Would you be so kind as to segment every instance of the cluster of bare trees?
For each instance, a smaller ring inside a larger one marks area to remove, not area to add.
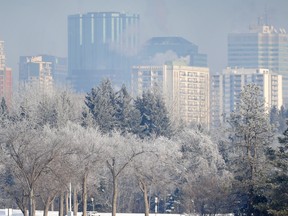
[[[178,209],[173,211],[195,211],[195,206],[191,207],[191,202],[197,197],[192,185],[205,175],[209,179],[208,175],[214,176],[223,165],[223,161],[216,146],[206,134],[196,129],[188,129],[170,138],[155,134],[145,138],[133,133],[124,133],[120,130],[113,130],[103,134],[87,110],[84,101],[84,96],[74,93],[68,89],[62,88],[52,89],[45,91],[35,86],[24,86],[14,98],[14,101],[6,106],[4,100],[1,105],[1,130],[0,134],[1,150],[1,182],[2,205],[11,206],[16,204],[22,211],[24,215],[34,216],[36,209],[44,209],[44,215],[48,214],[49,209],[58,210],[60,216],[69,213],[69,186],[72,185],[72,210],[76,216],[78,210],[83,211],[83,215],[87,215],[87,208],[104,211],[111,211],[115,215],[116,211],[137,212],[144,212],[148,215],[153,201],[152,197],[158,196],[165,211],[165,198],[181,188],[189,198],[190,202],[185,198],[180,208],[178,199]],[[222,174],[217,176],[223,176],[230,177]]]
[[[117,212],[145,212],[146,216],[157,205],[158,212],[190,213],[197,212],[202,214],[231,212],[236,210],[249,215],[266,212],[270,197],[265,191],[267,187],[267,176],[275,176],[273,184],[278,185],[278,175],[286,175],[283,167],[275,169],[268,158],[275,160],[281,154],[281,164],[286,164],[286,148],[282,148],[282,152],[277,153],[276,148],[269,150],[269,145],[274,143],[272,127],[269,122],[269,117],[263,103],[259,100],[258,87],[251,85],[246,87],[241,94],[241,102],[235,112],[231,114],[226,126],[215,130],[207,131],[202,126],[174,127],[169,120],[168,113],[160,96],[149,91],[133,101],[124,86],[116,93],[108,81],[104,81],[100,85],[85,96],[77,94],[65,88],[56,88],[46,91],[35,86],[24,86],[14,98],[13,102],[7,105],[3,99],[0,108],[0,167],[1,173],[0,177],[1,205],[8,207],[17,205],[24,215],[35,216],[35,209],[44,210],[44,216],[48,214],[49,209],[59,211],[60,216],[67,215],[70,210],[76,215],[79,210],[86,216],[88,210],[111,212],[115,216]],[[286,139],[280,141],[287,145]],[[70,199],[70,184],[72,189]],[[154,201],[158,196],[158,203]]]

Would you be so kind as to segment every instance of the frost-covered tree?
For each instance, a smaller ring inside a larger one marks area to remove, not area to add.
[[[0,125],[4,126],[3,125],[3,123],[8,120],[9,116],[9,113],[5,98],[3,97],[1,101],[0,108]]]
[[[271,187],[264,191],[269,200],[267,205],[262,207],[267,210],[272,215],[277,215],[281,216],[288,215],[288,129],[286,129],[281,137],[278,138],[280,145],[275,151],[271,148],[268,155],[272,163],[274,168],[271,173],[267,181]]]
[[[78,102],[82,100],[82,97],[74,93],[68,88],[57,88],[59,87],[52,88],[48,91],[44,91],[36,85],[24,85],[26,86],[21,86],[20,90],[14,94],[13,101],[11,106],[10,117],[15,120],[26,119],[30,121],[35,123],[37,127],[42,127],[48,125],[51,127],[60,127],[64,126],[69,121],[76,122],[80,122],[81,112],[81,106]]]
[[[282,105],[278,113],[278,130],[281,134],[282,133],[286,130],[286,126],[287,116],[288,118],[287,113],[288,115],[287,109],[283,108],[285,107],[283,106]]]
[[[96,87],[91,89],[91,93],[90,91],[86,96],[85,103],[93,117],[95,123],[99,128],[101,132],[105,133],[109,133],[114,130],[116,121],[115,118],[116,113],[115,102],[115,93],[112,87],[110,80],[106,79],[105,79]]]
[[[167,109],[163,98],[160,93],[154,93],[151,91],[146,91],[148,92],[143,92],[142,97],[137,97],[134,103],[137,110],[139,110],[141,117],[141,124],[140,122],[141,130],[138,135],[142,138],[148,137],[159,136],[171,137],[173,132],[171,123]]]
[[[140,121],[140,115],[137,109],[133,108],[132,98],[129,94],[125,86],[122,86],[119,91],[115,91],[112,86],[110,80],[106,79],[101,82],[100,85],[92,89],[90,93],[87,94],[85,102],[86,106],[88,110],[84,109],[83,114],[83,120],[84,125],[91,124],[90,113],[94,122],[97,127],[104,133],[110,133],[114,130],[120,131],[121,134],[132,133],[137,133],[139,129]]]
[[[0,107],[0,115],[2,116],[3,115],[7,115],[8,113],[8,109],[5,98],[3,97],[2,96]]]
[[[35,191],[37,183],[42,175],[50,171],[50,164],[62,156],[61,152],[63,147],[62,143],[49,132],[50,129],[46,127],[42,130],[35,128],[35,125],[25,120],[15,122],[10,122],[10,125],[6,124],[6,127],[1,129],[0,139],[3,152],[2,156],[5,157],[5,166],[9,168],[12,176],[20,183],[25,195],[29,197],[29,215],[33,216],[35,207],[34,203],[35,199]]]
[[[186,128],[171,139],[175,139],[175,142],[179,142],[181,155],[182,155],[178,162],[182,171],[180,185],[182,196],[181,200],[184,210],[190,213],[197,212],[202,214],[213,213],[216,211],[221,211],[227,195],[227,190],[229,189],[230,185],[231,174],[225,170],[225,164],[222,156],[219,151],[217,144],[213,142],[209,136],[202,131],[195,128]]]
[[[83,215],[85,216],[87,213],[87,209],[88,195],[87,186],[90,175],[95,171],[97,172],[96,168],[97,168],[101,161],[105,159],[103,157],[104,147],[103,136],[98,129],[92,128],[91,127],[85,128],[81,127],[79,124],[71,123],[65,127],[60,130],[63,137],[65,137],[65,142],[69,143],[70,147],[72,151],[68,163],[73,167],[74,171],[73,173],[74,177],[70,175],[74,183],[73,186],[76,190],[76,183],[81,181],[81,187],[82,191],[81,198],[82,196]]]
[[[132,98],[129,94],[125,86],[123,85],[120,90],[116,92],[115,97],[115,114],[116,124],[115,128],[123,134],[132,133],[138,133],[140,129],[140,122],[141,120],[139,111],[133,106],[133,103]]]
[[[177,172],[177,160],[180,155],[179,149],[179,145],[175,142],[164,137],[160,137],[152,139],[142,141],[145,147],[145,153],[140,155],[134,160],[133,165],[134,173],[140,189],[141,190],[144,203],[145,211],[145,216],[149,215],[150,206],[151,202],[150,203],[151,196],[157,195],[158,197],[162,196],[164,198],[168,194],[175,189],[176,181],[179,172]]]
[[[106,160],[106,165],[109,171],[112,181],[113,192],[112,199],[112,216],[116,215],[117,203],[118,191],[119,193],[118,183],[119,179],[136,158],[140,155],[144,153],[144,151],[141,145],[137,145],[139,142],[136,137],[130,134],[126,136],[122,136],[118,133],[112,133],[111,136],[107,136],[107,139],[105,143],[105,153],[104,153]]]
[[[9,185],[10,191],[18,191],[22,193],[9,194],[14,198],[18,205],[24,213],[27,206],[25,199],[20,199],[21,196],[30,197],[30,203],[29,207],[31,208],[34,201],[33,194],[37,193],[37,198],[43,189],[38,182],[42,179],[46,179],[47,183],[53,180],[50,190],[48,188],[49,184],[43,185],[51,192],[54,185],[58,184],[61,179],[56,180],[55,175],[57,165],[52,166],[56,159],[58,164],[65,164],[61,158],[68,158],[63,155],[62,147],[67,144],[58,133],[60,128],[66,125],[70,121],[78,122],[80,119],[79,105],[77,104],[79,100],[76,100],[77,96],[67,89],[51,89],[47,92],[37,86],[29,85],[21,87],[20,91],[14,95],[14,99],[9,110],[9,116],[1,125],[1,136],[0,140],[4,147],[6,171],[8,169],[14,183]],[[60,173],[65,173],[66,167],[62,171],[58,171],[58,177],[60,177]],[[8,162],[14,165],[10,168]],[[45,160],[45,156],[52,157]],[[33,210],[28,212],[33,214]]]
[[[237,188],[238,202],[241,205],[237,207],[246,214],[251,215],[257,213],[256,205],[262,202],[261,197],[262,197],[261,190],[257,190],[264,186],[263,183],[264,181],[263,176],[265,176],[266,161],[265,152],[268,146],[272,141],[271,124],[270,126],[269,117],[263,99],[261,96],[260,88],[254,84],[248,84],[242,91],[240,95],[240,101],[237,105],[235,111],[231,113],[229,120],[231,128],[230,133],[230,137],[232,145],[232,149],[229,160],[231,171],[233,171],[235,179],[235,187]]]
[[[274,106],[270,109],[269,115],[270,117],[270,124],[272,124],[277,132],[281,133],[280,134],[284,132],[286,128],[286,121],[287,117],[286,116],[286,112],[287,112],[283,106],[282,105],[279,111],[278,108]]]

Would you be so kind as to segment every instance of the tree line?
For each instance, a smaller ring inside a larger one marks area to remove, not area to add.
[[[75,93],[67,88],[55,88],[47,90],[31,85],[22,86],[9,105],[2,99],[0,109],[0,142],[1,146],[0,163],[0,206],[5,207],[17,206],[27,216],[34,216],[36,208],[44,210],[44,216],[48,215],[48,210],[58,210],[60,216],[67,215],[71,208],[75,216],[79,210],[86,216],[88,211],[111,212],[113,216],[118,212],[126,212],[143,213],[147,216],[154,211],[156,204],[158,212],[175,213],[197,213],[201,214],[232,213],[236,215],[288,215],[288,205],[287,184],[288,134],[285,108],[278,110],[274,107],[268,110],[260,96],[260,89],[254,84],[246,85],[240,95],[240,102],[223,124],[216,129],[208,130],[205,126],[197,124],[186,125],[173,122],[160,91],[145,91],[140,97],[132,98],[124,85],[116,91],[109,80],[104,80],[85,95]],[[70,184],[72,189],[72,199],[70,200]]]

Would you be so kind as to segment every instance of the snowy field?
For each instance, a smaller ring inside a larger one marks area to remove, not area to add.
[[[19,210],[11,209],[10,208],[8,212],[8,209],[0,209],[0,216],[23,216],[22,212]],[[139,213],[117,213],[117,216],[144,216],[144,212],[143,214]],[[88,215],[95,216],[111,216],[111,213],[96,213],[92,214],[88,214]],[[48,216],[58,216],[58,211],[49,211]],[[156,215],[167,216],[183,216],[185,215],[175,214],[158,214]],[[36,216],[43,216],[43,211],[36,211]],[[82,212],[78,212],[78,215],[76,216],[82,216]],[[150,213],[151,216],[155,216],[155,213]]]
[[[22,212],[19,210],[11,209],[10,208],[8,212],[8,209],[0,209],[0,216],[23,216]],[[144,213],[117,213],[117,216],[144,216]],[[91,216],[111,216],[111,213],[94,213],[96,214],[91,214]],[[188,215],[174,214],[159,214],[157,213],[158,216],[188,216]],[[58,216],[58,211],[49,211],[48,216]],[[36,216],[43,216],[43,211],[36,211]],[[156,214],[154,213],[150,213],[150,216],[156,216]],[[82,213],[80,212],[79,211],[77,216],[82,216]],[[189,215],[190,216],[197,216],[197,214],[189,214]],[[233,214],[227,214],[224,216],[233,216]],[[225,215],[220,215],[219,213],[219,216],[223,216]],[[90,215],[89,213],[88,216]]]

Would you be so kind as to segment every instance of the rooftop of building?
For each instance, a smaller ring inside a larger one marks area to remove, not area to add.
[[[171,36],[167,37],[153,37],[146,42],[145,44],[148,45],[185,45],[198,47],[196,45],[189,41],[181,37],[175,36]]]
[[[269,74],[273,75],[275,74],[276,76],[276,73],[275,73],[270,70],[266,68],[246,68],[240,67],[242,68],[234,67],[227,67],[227,68],[223,70],[222,74],[240,74],[238,75],[243,74],[243,75],[248,74]]]
[[[90,12],[84,13],[72,14],[68,16],[69,18],[72,17],[87,16],[92,17],[90,16],[99,17],[115,17],[113,16],[118,17],[122,17],[120,16],[124,17],[128,16],[129,17],[139,18],[140,15],[135,13],[123,12],[109,11],[111,12],[107,11],[109,12]]]

